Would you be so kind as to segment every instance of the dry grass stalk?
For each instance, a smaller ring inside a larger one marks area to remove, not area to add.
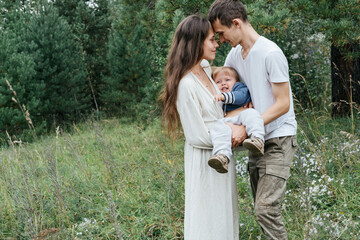
[[[31,129],[35,138],[36,140],[37,138],[35,128],[32,121],[30,116],[30,112],[29,112],[24,104],[21,105],[21,104],[17,96],[16,92],[13,88],[9,81],[7,79],[6,81],[7,85],[8,85],[10,90],[11,90],[15,97],[12,97],[12,101],[14,101],[19,107],[21,111],[27,122],[29,129]]]
[[[33,240],[43,240],[45,239],[50,235],[54,234],[60,231],[60,229],[58,228],[49,228],[51,229],[47,229],[43,230],[36,235],[34,236]]]
[[[108,197],[110,214],[111,220],[114,225],[114,227],[116,231],[116,235],[117,239],[123,239],[122,237],[119,223],[117,219],[118,218],[118,214],[116,212],[116,204],[114,203],[112,193],[110,191],[107,193]]]

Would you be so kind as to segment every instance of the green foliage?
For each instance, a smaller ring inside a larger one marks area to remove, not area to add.
[[[152,42],[152,27],[153,11],[147,9],[148,5],[148,1],[138,2],[135,4],[125,1],[120,1],[117,10],[113,12],[114,18],[109,39],[109,49],[108,60],[109,76],[104,79],[105,83],[105,88],[102,93],[102,100],[105,104],[107,112],[116,113],[133,117],[139,117],[145,119],[149,118],[149,112],[153,111],[156,107],[156,97],[159,90],[159,85],[157,81],[161,70],[157,62],[159,58],[155,50],[156,43]]]
[[[358,26],[360,21],[360,8],[359,1],[355,0],[346,1],[340,0],[328,2],[324,1],[295,1],[294,8],[298,9],[303,15],[304,23],[311,24],[316,19],[320,19],[319,24],[314,27],[315,31],[323,33],[326,37],[327,42],[331,45],[331,68],[332,90],[332,112],[333,116],[341,116],[352,115],[354,107],[359,109],[360,99],[359,91],[360,87],[359,81],[360,77],[360,70],[359,66],[360,60],[360,53],[359,49],[360,43],[360,31]]]
[[[99,110],[99,107],[104,104],[99,101],[100,92],[104,89],[103,75],[108,75],[108,69],[106,65],[106,60],[108,39],[108,35],[110,30],[111,24],[109,16],[109,1],[105,0],[95,0],[90,2],[83,0],[54,0],[54,5],[59,11],[60,16],[65,17],[75,35],[77,43],[81,46],[82,57],[86,65],[87,75],[87,93],[92,96],[92,104],[94,109]]]
[[[109,62],[110,78],[105,79],[106,85],[106,89],[103,93],[103,100],[110,109],[119,111],[121,115],[134,110],[134,105],[144,100],[146,95],[141,94],[140,90],[151,84],[151,62],[151,52],[149,51],[147,42],[143,40],[145,35],[143,26],[139,25],[134,28],[132,34],[127,38],[122,32],[117,30],[114,28],[110,37],[109,48]],[[131,112],[129,115],[135,116]]]
[[[91,102],[99,109],[96,100],[96,95],[102,85],[101,80],[102,74],[107,71],[104,64],[106,53],[104,49],[107,42],[107,30],[104,26],[108,23],[106,15],[107,7],[107,1],[98,1],[98,7],[94,9],[84,8],[83,12],[79,11],[85,5],[77,1],[79,6],[75,9],[79,12],[79,16],[84,16],[83,24],[76,22],[70,28],[68,23],[58,13],[53,4],[46,1],[31,2],[15,1],[2,1],[0,15],[3,16],[0,28],[3,46],[0,50],[2,61],[0,76],[1,82],[2,116],[0,119],[2,139],[6,139],[5,130],[9,132],[12,137],[30,140],[22,134],[30,130],[24,114],[28,113],[38,134],[55,124],[67,123],[80,120],[83,114],[90,112]],[[15,96],[6,83],[6,78],[18,96]],[[12,97],[16,97],[18,102],[11,101]],[[85,68],[92,68],[91,74]],[[74,36],[73,32],[79,34]]]
[[[330,102],[330,65],[329,61],[330,57],[330,43],[322,33],[318,32],[318,28],[323,25],[323,20],[312,18],[311,24],[307,24],[304,19],[304,13],[300,11],[296,11],[295,3],[286,1],[276,1],[262,0],[260,1],[247,1],[246,5],[250,22],[257,32],[278,44],[283,51],[288,61],[292,90],[296,98],[303,106],[308,108],[317,107],[322,107],[325,102]]]
[[[75,43],[74,37],[66,21],[59,16],[55,8],[50,4],[44,4],[40,10],[38,15],[33,18],[29,25],[27,30],[22,37],[23,43],[21,50],[31,55],[37,64],[35,68],[36,72],[34,81],[45,84],[44,91],[39,92],[42,105],[38,112],[47,114],[43,118],[48,124],[52,124],[54,120],[61,122],[65,120],[76,120],[81,114],[87,110],[89,103],[89,96],[84,93],[86,86],[86,70],[80,54],[80,49]]]
[[[360,43],[359,35],[360,31],[358,27],[360,20],[360,8],[358,0],[338,0],[329,2],[325,1],[312,1],[296,0],[292,6],[293,11],[302,11],[305,23],[312,23],[316,19],[320,19],[322,20],[320,25],[314,26],[316,30],[323,32],[336,47],[342,47],[350,43],[354,43],[355,42]]]
[[[16,20],[12,24],[8,23],[0,36],[0,116],[0,143],[3,144],[8,139],[8,135],[14,137],[16,134],[18,139],[29,139],[26,132],[34,130],[30,120],[29,112],[33,113],[41,104],[40,99],[36,91],[42,91],[44,84],[32,81],[36,74],[34,59],[28,54],[20,50],[20,46],[15,31],[20,32],[26,30],[19,22],[28,20],[29,16],[26,13],[20,14],[13,12],[8,17],[9,20]],[[41,123],[39,123],[39,130],[41,127]]]
[[[115,116],[122,116],[148,123],[161,114],[157,98],[164,81],[163,71],[172,37],[176,27],[183,18],[191,14],[206,15],[212,1],[177,0],[173,1],[155,0],[132,1],[126,0],[99,0],[89,1],[63,0],[41,1],[4,0],[0,2],[0,30],[3,41],[0,55],[4,62],[1,67],[1,109],[2,134],[7,129],[13,135],[21,136],[22,129],[30,129],[21,108],[11,100],[13,95],[5,81],[6,77],[17,93],[19,100],[28,110],[36,128],[43,129],[45,122],[48,127],[55,123],[75,121],[92,110]],[[359,42],[359,5],[357,0],[318,1],[298,0],[294,1],[272,0],[244,0],[250,21],[256,30],[261,34],[277,43],[288,58],[292,88],[297,101],[307,108],[314,107],[321,109],[330,107],[330,45],[333,44],[346,52],[345,58],[350,59],[356,58],[360,54],[356,47]],[[231,46],[223,44],[218,49],[213,65],[222,65]]]
[[[31,13],[37,9],[32,9],[28,6],[19,7],[14,11],[10,11],[7,16],[6,35],[13,43],[14,48],[3,48],[2,56],[9,56],[3,59],[6,67],[2,83],[3,88],[8,90],[2,91],[3,97],[7,102],[1,110],[5,112],[3,116],[4,126],[11,134],[17,134],[25,128],[11,122],[22,117],[28,121],[32,120],[32,125],[40,128],[45,122],[49,128],[53,124],[58,124],[67,121],[77,120],[88,110],[89,98],[84,91],[86,84],[86,73],[79,48],[75,43],[74,38],[66,21],[59,16],[55,8],[50,4],[45,3],[39,9],[36,15]],[[11,91],[5,83],[6,78],[15,91]],[[17,102],[11,102],[13,96]],[[14,127],[19,131],[12,131]],[[10,121],[11,117],[15,119]]]

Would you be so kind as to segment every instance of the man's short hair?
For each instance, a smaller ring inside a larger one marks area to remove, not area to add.
[[[242,20],[244,22],[248,22],[247,16],[246,9],[242,2],[238,0],[215,0],[211,6],[208,14],[208,18],[212,25],[217,19],[218,19],[222,25],[229,27],[233,24],[232,20],[238,18]]]

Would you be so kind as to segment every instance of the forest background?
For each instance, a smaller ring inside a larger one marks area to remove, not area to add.
[[[161,131],[160,122],[161,108],[158,97],[164,82],[163,71],[172,37],[176,27],[183,18],[191,14],[206,15],[212,0],[142,0],[138,1],[120,0],[0,0],[0,143],[3,147],[0,162],[1,183],[0,200],[6,203],[0,207],[0,238],[34,238],[53,235],[61,239],[70,238],[181,239],[183,210],[182,138],[172,146]],[[360,214],[358,203],[360,182],[359,166],[360,80],[360,0],[311,1],[307,0],[245,0],[250,22],[259,33],[277,43],[287,56],[290,72],[290,79],[295,101],[295,109],[299,125],[298,138],[300,146],[294,163],[295,167],[286,200],[292,203],[285,209],[292,238],[337,239],[358,239]],[[248,212],[247,216],[253,216],[245,167],[246,157],[239,152],[238,165],[240,206]],[[261,231],[253,218],[243,217],[242,224],[243,239],[261,238]],[[231,46],[223,43],[219,48],[213,65],[222,65]],[[129,166],[133,168],[139,158],[149,171],[132,172],[138,177],[127,175]],[[164,172],[158,173],[150,161],[155,161]],[[295,213],[298,208],[305,209],[302,213]],[[80,170],[68,169],[75,165]],[[130,187],[137,189],[137,196]],[[93,176],[99,177],[97,184]],[[106,209],[98,210],[105,205]]]

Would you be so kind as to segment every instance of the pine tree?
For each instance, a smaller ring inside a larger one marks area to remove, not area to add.
[[[107,86],[103,92],[103,101],[105,102],[108,109],[114,109],[122,115],[135,115],[130,112],[134,111],[134,106],[141,101],[144,96],[141,96],[140,89],[145,87],[151,80],[151,53],[146,40],[146,30],[143,25],[133,25],[132,33],[128,34],[124,31],[123,24],[118,22],[115,19],[109,40],[109,54],[108,56],[110,76],[105,79],[106,85]]]
[[[32,16],[25,6],[15,1],[5,1],[1,3],[1,11],[2,19],[0,31],[0,86],[0,133],[1,143],[5,143],[8,138],[7,133],[13,138],[19,138],[23,140],[28,140],[27,136],[33,137],[34,125],[32,125],[31,118],[36,109],[41,105],[39,98],[34,90],[41,91],[44,87],[43,83],[32,82],[35,75],[35,63],[32,57],[25,52],[21,52],[18,33],[24,32],[26,28],[26,24]],[[42,127],[38,123],[39,128]],[[30,136],[27,132],[31,132]]]
[[[88,111],[89,101],[89,96],[85,94],[86,82],[86,70],[81,57],[80,49],[76,42],[68,24],[58,13],[51,3],[44,1],[36,14],[33,14],[30,22],[25,30],[19,34],[20,51],[25,53],[31,56],[36,64],[35,69],[36,73],[32,80],[34,84],[42,85],[44,88],[36,89],[29,91],[40,99],[41,105],[35,111],[36,118],[40,121],[45,120],[49,126],[55,122],[73,121],[78,120],[82,113]]]
[[[31,57],[27,56],[26,54],[18,53],[18,47],[15,42],[7,31],[2,31],[0,37],[0,62],[2,63],[0,66],[0,135],[1,143],[3,143],[7,140],[7,136],[6,132],[11,136],[17,135],[21,139],[21,132],[25,129],[32,131],[32,126],[29,126],[26,117],[26,112],[38,106],[40,102],[37,97],[27,93],[28,87],[31,80],[35,73],[34,68],[35,65]],[[41,86],[38,86],[41,90]]]
[[[108,4],[109,0],[95,0],[91,2],[84,0],[53,0],[54,4],[57,8],[61,16],[65,17],[77,39],[78,43],[81,47],[82,51],[82,56],[86,65],[88,90],[87,90],[92,97],[92,105],[98,111],[102,104],[99,100],[100,91],[105,87],[102,79],[104,75],[108,75],[108,71],[106,61],[108,37],[110,29],[110,25]]]
[[[140,115],[147,119],[148,112],[155,108],[156,94],[158,91],[155,79],[159,74],[159,69],[152,64],[157,55],[154,51],[154,43],[152,38],[153,6],[146,1],[135,2],[129,1],[120,1],[117,3],[113,3],[114,17],[109,40],[108,64],[109,76],[104,79],[105,83],[105,87],[101,96],[108,112],[116,113],[133,117]]]

